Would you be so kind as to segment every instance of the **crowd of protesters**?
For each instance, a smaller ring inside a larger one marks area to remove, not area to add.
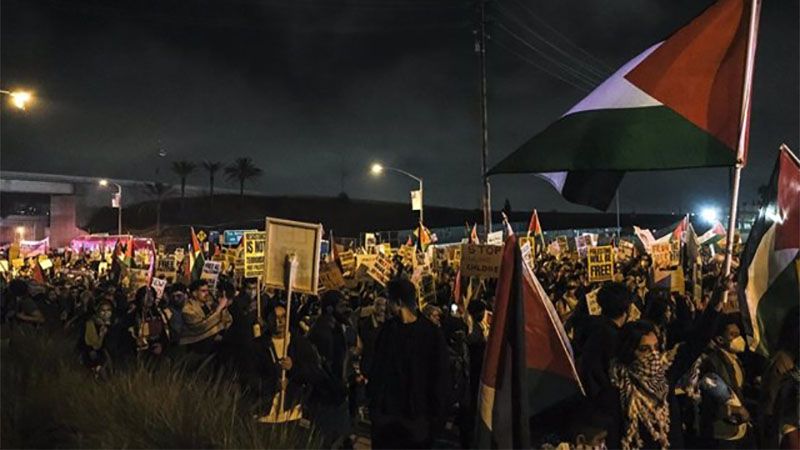
[[[409,269],[396,259],[396,277],[385,285],[363,281],[348,289],[322,291],[319,296],[295,295],[288,307],[284,291],[260,288],[256,280],[221,276],[213,286],[205,281],[171,282],[160,296],[152,287],[127,288],[122,271],[100,275],[88,255],[72,255],[60,271],[49,270],[44,284],[32,281],[24,269],[13,278],[6,272],[2,279],[2,327],[74,335],[76,356],[98,382],[136,359],[195,359],[200,363],[234,372],[244,392],[263,403],[259,421],[269,424],[311,422],[325,436],[325,448],[347,448],[354,443],[357,426],[367,424],[373,448],[473,447],[480,407],[477,403],[483,359],[491,328],[494,289],[491,279],[476,284],[465,299],[455,299],[456,272],[446,263],[437,268],[436,299],[421,305]],[[585,261],[569,255],[558,258],[539,251],[534,272],[546,290],[571,341],[575,364],[585,395],[559,405],[530,420],[537,447],[602,448],[798,448],[798,387],[800,383],[797,310],[783,326],[778,350],[768,359],[748,350],[744,340],[741,314],[723,307],[723,292],[731,287],[720,275],[720,259],[705,255],[704,278],[677,291],[655,286],[651,259],[645,254],[617,264],[614,281],[589,283]]]

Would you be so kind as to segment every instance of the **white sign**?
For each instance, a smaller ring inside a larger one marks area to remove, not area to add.
[[[202,269],[201,278],[202,280],[206,280],[212,287],[216,287],[217,280],[221,271],[222,263],[217,261],[205,261]]]
[[[413,211],[418,211],[422,209],[422,190],[412,190],[410,192],[412,208]]]
[[[162,299],[167,284],[166,280],[158,278],[153,278],[151,282],[151,286],[156,293],[156,299]]]
[[[503,245],[503,232],[504,231],[500,230],[498,231],[489,233],[487,236],[487,244],[492,245]]]

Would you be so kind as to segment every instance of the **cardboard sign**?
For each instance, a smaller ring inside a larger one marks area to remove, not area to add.
[[[436,304],[436,292],[435,277],[429,273],[422,273],[418,288],[418,296],[420,308],[424,308],[428,304]]]
[[[376,246],[377,239],[374,233],[365,233],[364,247],[366,248],[368,253],[372,253],[373,248]]]
[[[567,237],[568,236],[558,236],[556,240],[559,246],[559,249],[561,254],[565,254],[569,253],[569,241]]]
[[[671,245],[668,243],[659,243],[651,245],[650,252],[652,257],[653,263],[654,268],[659,269],[666,269],[670,267],[671,261]]]
[[[355,265],[357,269],[361,268],[363,265],[367,268],[371,267],[376,262],[378,258],[378,254],[356,254],[355,257]]]
[[[533,251],[531,247],[531,241],[526,240],[521,246],[521,254],[522,260],[528,267],[532,272],[534,269],[534,264]]]
[[[9,262],[6,260],[0,260],[0,272],[5,273],[10,271]]]
[[[390,243],[383,243],[378,246],[378,252],[384,255],[391,256],[392,256],[393,252],[392,248]]]
[[[380,253],[372,264],[368,266],[367,275],[369,276],[381,285],[385,287],[392,277],[394,273],[394,265],[390,257],[381,254]]]
[[[40,257],[39,261],[39,265],[42,270],[46,270],[49,269],[54,266],[53,265],[52,261],[48,258],[41,259]]]
[[[403,266],[413,266],[414,264],[415,247],[412,245],[403,245],[397,251],[398,255],[400,255]]]
[[[286,275],[285,271],[287,255],[295,255],[298,264],[292,288],[297,292],[316,295],[318,290],[319,267],[320,261],[320,244],[323,231],[321,224],[306,223],[272,218],[267,217],[266,222],[266,263],[264,281],[267,286],[285,289]]]
[[[498,231],[489,233],[487,236],[487,244],[490,245],[503,245],[503,232],[504,231],[500,230]]]
[[[535,237],[519,237],[519,243],[521,250],[527,243],[530,247],[530,251],[528,257],[530,263],[530,267],[533,268],[534,266],[534,262],[536,258],[536,242]]]
[[[473,276],[485,278],[498,278],[501,264],[503,248],[500,246],[484,244],[462,244],[461,269],[462,275],[468,277]]]
[[[353,273],[356,269],[356,256],[353,251],[349,250],[347,251],[343,251],[338,253],[340,263],[343,271]]]
[[[216,287],[217,281],[221,272],[222,268],[221,262],[215,261],[205,261],[202,270],[201,274],[200,279],[205,280],[211,285],[209,286]]]
[[[609,281],[613,279],[614,273],[613,247],[609,246],[603,246],[599,247],[589,247],[587,252],[588,256],[588,278],[589,282],[596,282]]]
[[[587,249],[591,247],[592,243],[591,236],[587,234],[575,237],[575,243],[579,258],[583,258],[587,256]]]
[[[156,299],[162,299],[167,284],[166,280],[158,278],[153,278],[151,282],[151,286],[154,290],[156,294]]]
[[[333,290],[338,290],[345,286],[345,282],[339,266],[334,262],[329,262],[327,263],[321,264],[319,278],[320,285],[326,289]]]
[[[18,269],[22,268],[24,265],[24,259],[22,258],[15,258],[11,260],[11,264],[13,268]]]
[[[266,232],[256,231],[248,231],[243,233],[244,253],[244,276],[247,278],[254,278],[263,276],[265,266],[265,256]]]

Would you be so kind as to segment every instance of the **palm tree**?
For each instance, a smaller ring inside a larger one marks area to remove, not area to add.
[[[183,209],[185,194],[185,190],[186,180],[189,175],[195,170],[196,166],[193,162],[182,160],[180,161],[174,161],[171,167],[172,171],[180,177],[181,181],[181,206]]]
[[[214,188],[215,174],[222,166],[222,162],[203,161],[202,165],[204,169],[208,171],[210,179],[209,178],[210,184],[210,200],[213,205],[214,192]]]
[[[244,182],[247,180],[258,177],[262,175],[262,171],[260,168],[256,167],[251,158],[241,157],[243,158],[237,158],[234,163],[225,168],[225,173],[229,181],[238,180],[240,187],[240,197],[243,198],[244,186]]]
[[[161,207],[165,198],[172,194],[174,188],[170,185],[159,182],[148,183],[144,186],[146,193],[155,199],[156,203],[156,230],[155,234],[157,238],[160,234],[161,214]]]

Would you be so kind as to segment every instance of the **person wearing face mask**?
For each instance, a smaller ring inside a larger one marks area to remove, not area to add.
[[[667,352],[662,352],[656,326],[649,321],[641,320],[627,323],[620,329],[616,354],[609,367],[610,388],[603,391],[598,397],[597,402],[608,415],[611,421],[606,441],[610,448],[632,449],[637,448],[685,448],[683,436],[681,408],[675,393],[675,389],[680,379],[700,356],[713,337],[721,308],[721,300],[724,290],[730,288],[730,284],[720,283],[710,303],[688,340],[681,345]]]
[[[705,354],[705,358],[700,368],[701,385],[709,394],[703,393],[700,405],[700,432],[703,447],[712,448],[742,448],[748,444],[748,425],[750,415],[744,404],[744,392],[745,373],[738,355],[745,351],[746,344],[739,325],[741,318],[738,314],[725,314],[717,328],[714,339]],[[714,392],[724,391],[726,395],[712,395],[711,390],[712,386]]]

